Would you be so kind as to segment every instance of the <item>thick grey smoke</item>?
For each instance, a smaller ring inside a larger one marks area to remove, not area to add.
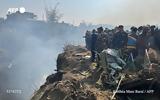
[[[48,23],[43,21],[33,20],[27,20],[27,21],[11,19],[11,20],[6,19],[6,20],[0,23],[0,99],[3,100],[16,100],[29,100],[29,99],[34,92],[36,90],[44,83],[45,79],[49,74],[54,73],[54,69],[56,69],[56,60],[58,53],[62,52],[62,50],[65,44],[70,43],[79,44],[83,44],[83,31],[74,26],[64,23]]]
[[[113,5],[106,7],[106,12],[101,18],[97,19],[97,22],[100,23],[105,23],[117,25],[117,24],[132,25],[138,25],[155,24],[159,24],[160,20],[160,13],[159,15],[160,10],[159,3],[160,5],[160,0],[111,0],[114,2]]]

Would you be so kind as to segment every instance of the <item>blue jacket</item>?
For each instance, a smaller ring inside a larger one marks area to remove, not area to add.
[[[131,36],[128,36],[127,48],[136,48],[137,40],[137,39]]]

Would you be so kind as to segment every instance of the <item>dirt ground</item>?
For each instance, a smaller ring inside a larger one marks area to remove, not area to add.
[[[57,70],[60,71],[56,73],[51,75],[46,79],[46,83],[40,87],[40,89],[36,91],[31,99],[32,100],[160,100],[160,94],[159,96],[160,88],[160,84],[159,80],[160,72],[160,68],[156,66],[151,70],[145,69],[140,71],[128,73],[125,74],[125,78],[122,81],[119,88],[117,89],[126,91],[127,90],[133,90],[137,89],[136,93],[137,92],[141,90],[144,90],[148,92],[154,92],[158,94],[159,95],[154,96],[153,93],[148,93],[148,95],[146,95],[146,93],[142,94],[141,92],[140,96],[135,95],[137,94],[132,95],[129,93],[118,93],[112,98],[114,94],[115,88],[112,90],[103,86],[103,84],[101,80],[99,80],[101,76],[101,72],[100,68],[96,66],[96,63],[91,63],[89,59],[91,55],[89,51],[85,48],[81,46],[76,46],[70,45],[64,48],[64,52],[60,54],[59,55],[57,59]],[[153,90],[155,91],[150,91]],[[150,99],[153,98],[155,99]]]

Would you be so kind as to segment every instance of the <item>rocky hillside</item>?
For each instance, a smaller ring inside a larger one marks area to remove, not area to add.
[[[102,80],[102,73],[103,69],[95,63],[91,63],[90,60],[90,52],[85,48],[81,46],[77,46],[69,45],[64,48],[64,52],[60,54],[59,55],[57,59],[57,73],[51,75],[47,77],[45,84],[41,86],[39,90],[37,90],[31,99],[32,100],[160,100],[160,94],[159,96],[160,90],[160,81],[159,83],[160,77],[160,68],[155,65],[156,66],[151,69],[153,70],[145,69],[136,72],[132,72],[126,71],[124,76],[117,84],[113,89],[106,87]],[[131,94],[125,91],[128,90],[136,92],[142,92],[142,89],[144,93],[141,93],[140,96],[137,96],[138,93]],[[116,92],[116,95],[115,93],[116,89],[122,90],[120,92]]]

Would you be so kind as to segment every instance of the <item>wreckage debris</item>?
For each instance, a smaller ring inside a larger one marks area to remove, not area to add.
[[[64,52],[60,54],[57,59],[57,70],[61,70],[63,72],[58,72],[48,77],[46,84],[37,91],[31,100],[160,100],[160,68],[159,64],[160,61],[159,56],[160,52],[160,48],[159,44],[157,45],[156,41],[159,41],[158,34],[160,31],[158,28],[150,26],[143,26],[138,28],[134,27],[131,28],[131,31],[124,31],[123,26],[121,25],[111,30],[106,28],[105,30],[101,27],[96,30],[86,32],[85,40],[86,42],[86,47],[80,46],[69,45],[64,48]]]

